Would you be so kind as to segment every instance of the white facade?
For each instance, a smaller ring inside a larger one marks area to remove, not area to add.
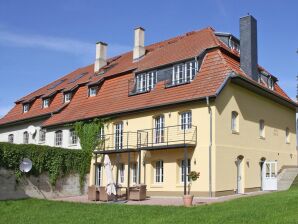
[[[8,136],[12,134],[14,135],[14,142],[12,143],[19,144],[23,144],[23,136],[24,132],[28,131],[28,127],[32,125],[36,128],[36,131],[34,135],[30,134],[29,135],[29,144],[37,144],[42,145],[55,146],[55,132],[61,129],[63,138],[62,141],[62,148],[79,149],[80,149],[79,138],[76,145],[71,144],[70,137],[70,128],[63,127],[54,129],[46,129],[45,128],[46,132],[45,142],[40,142],[39,140],[39,136],[41,128],[41,125],[43,121],[28,123],[27,123],[20,125],[15,125],[3,128],[0,129],[0,142],[8,142]]]

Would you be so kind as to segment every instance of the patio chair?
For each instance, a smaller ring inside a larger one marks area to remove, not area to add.
[[[108,202],[106,201],[111,201],[115,200],[116,196],[114,195],[108,195],[106,191],[106,187],[104,186],[100,186],[99,189],[99,199],[100,201],[104,201]]]
[[[88,200],[91,201],[98,201],[99,199],[99,190],[97,186],[93,185],[91,186],[89,186],[88,189]]]
[[[129,200],[139,200],[137,201],[145,200],[146,198],[146,185],[142,184],[140,184],[129,188]]]

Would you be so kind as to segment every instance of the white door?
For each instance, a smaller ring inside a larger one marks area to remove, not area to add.
[[[242,168],[243,159],[238,159],[237,162],[237,192],[238,194],[242,194],[244,193],[243,186],[243,166]]]
[[[262,190],[267,191],[273,190],[277,190],[277,162],[275,161],[266,161],[263,163],[262,172]]]

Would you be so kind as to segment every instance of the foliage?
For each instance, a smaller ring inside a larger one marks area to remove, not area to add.
[[[0,166],[7,169],[14,170],[18,181],[22,174],[19,170],[19,164],[23,158],[28,158],[32,161],[33,165],[32,170],[27,174],[37,176],[44,172],[47,172],[49,176],[50,182],[53,186],[56,184],[57,179],[71,173],[77,173],[80,175],[80,179],[81,187],[83,186],[84,179],[86,174],[89,173],[90,161],[85,153],[81,150],[66,149],[62,148],[58,148],[47,146],[36,145],[28,144],[22,144],[0,143]]]
[[[192,171],[186,176],[189,176],[190,178],[190,183],[188,185],[188,194],[190,194],[191,186],[192,182],[197,180],[200,176],[200,172]]]

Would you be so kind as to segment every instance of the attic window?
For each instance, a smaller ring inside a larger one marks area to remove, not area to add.
[[[136,91],[139,93],[150,91],[154,86],[157,82],[156,71],[153,71],[151,72],[139,74],[136,77]]]
[[[47,98],[43,100],[43,108],[48,108],[50,104],[50,100],[51,99]]]
[[[89,97],[93,97],[97,95],[97,90],[99,89],[95,86],[91,87],[89,89]]]
[[[30,107],[29,103],[27,103],[23,105],[23,113],[27,113],[29,111]]]
[[[72,94],[70,93],[65,93],[64,96],[64,103],[67,103],[71,101]]]
[[[273,77],[270,75],[266,73],[262,72],[259,75],[258,83],[259,82],[261,84],[265,84],[265,86],[272,90],[274,90],[274,82],[275,84]]]
[[[73,83],[85,76],[85,75],[89,73],[86,72],[81,74],[80,74],[74,78],[69,81],[68,84]]]
[[[51,90],[55,88],[61,84],[66,80],[64,79],[62,80],[60,80],[56,82],[47,89],[50,90]]]
[[[230,40],[229,43],[229,48],[233,49],[231,50],[237,50],[235,51],[240,52],[240,45],[236,42],[232,40]]]

